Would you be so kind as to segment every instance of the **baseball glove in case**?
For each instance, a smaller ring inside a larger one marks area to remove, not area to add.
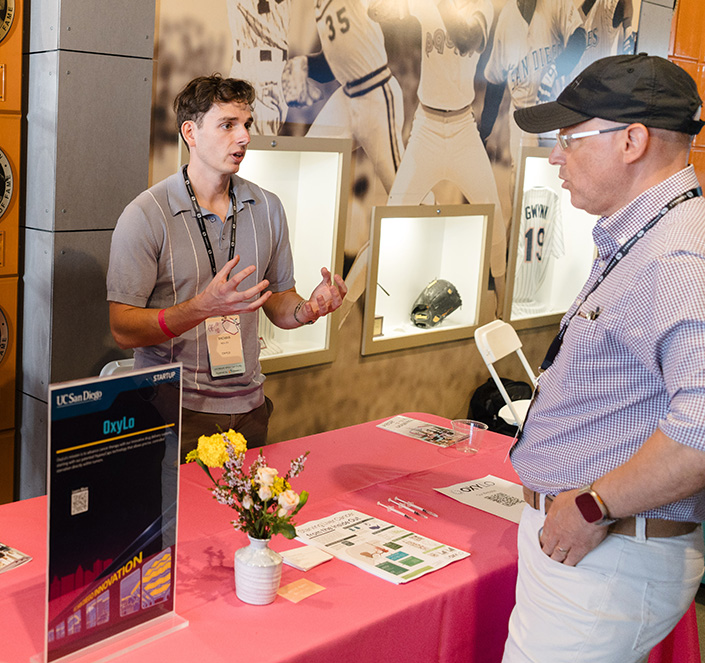
[[[462,300],[455,286],[447,280],[435,279],[425,287],[414,303],[410,318],[413,324],[421,328],[432,328],[442,322],[445,318],[462,305]]]

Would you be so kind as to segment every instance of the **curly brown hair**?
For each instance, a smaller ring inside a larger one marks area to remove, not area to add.
[[[176,114],[177,128],[180,132],[184,122],[193,121],[200,127],[204,116],[215,103],[228,103],[234,101],[247,104],[253,106],[255,98],[255,89],[248,81],[231,78],[223,78],[219,73],[215,73],[210,76],[203,76],[195,78],[185,85],[174,100],[173,107]]]

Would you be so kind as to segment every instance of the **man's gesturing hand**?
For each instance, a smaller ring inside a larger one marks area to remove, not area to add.
[[[256,311],[270,298],[271,292],[263,292],[269,285],[268,280],[263,280],[250,288],[241,291],[237,289],[245,279],[255,272],[255,266],[251,265],[234,274],[228,278],[231,272],[239,262],[240,256],[236,255],[232,260],[228,261],[207,286],[197,297],[199,308],[202,312],[204,319],[215,315],[229,315]]]
[[[341,277],[337,273],[332,281],[331,274],[327,268],[323,267],[321,270],[322,280],[312,293],[309,300],[305,301],[302,307],[303,320],[307,322],[316,320],[334,311],[339,308],[347,292],[347,287]]]

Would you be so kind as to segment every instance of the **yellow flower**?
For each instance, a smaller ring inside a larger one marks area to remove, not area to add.
[[[233,522],[236,529],[260,538],[267,538],[280,533],[289,538],[295,537],[295,526],[291,521],[292,515],[306,503],[308,495],[305,491],[300,496],[292,490],[288,478],[297,476],[301,471],[308,452],[291,462],[291,469],[281,478],[275,468],[267,466],[262,451],[248,469],[244,467],[244,457],[247,450],[247,440],[240,434],[231,429],[224,433],[219,427],[219,432],[213,435],[203,435],[198,438],[197,449],[187,454],[187,462],[197,461],[212,483],[211,490],[217,502],[233,508],[237,514]],[[226,470],[214,476],[209,468],[221,468]]]
[[[222,435],[227,439],[235,452],[237,456],[244,454],[247,450],[247,443],[245,437],[241,433],[235,432],[232,428]]]
[[[272,486],[272,493],[275,497],[279,495],[290,488],[290,486],[286,480],[282,477],[277,476],[274,480]]]
[[[213,468],[222,468],[228,457],[226,449],[226,443],[221,434],[215,434],[210,436],[203,435],[199,437],[197,449],[198,458],[207,466]]]

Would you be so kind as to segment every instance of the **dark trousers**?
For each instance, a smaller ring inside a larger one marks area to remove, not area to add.
[[[231,429],[242,434],[247,441],[248,449],[264,446],[267,442],[268,422],[273,409],[273,402],[265,396],[265,402],[257,408],[247,413],[235,414],[203,413],[182,408],[181,443],[181,463],[185,462],[186,453],[197,448],[199,436],[204,435],[209,436],[218,432],[218,425],[223,432]]]

